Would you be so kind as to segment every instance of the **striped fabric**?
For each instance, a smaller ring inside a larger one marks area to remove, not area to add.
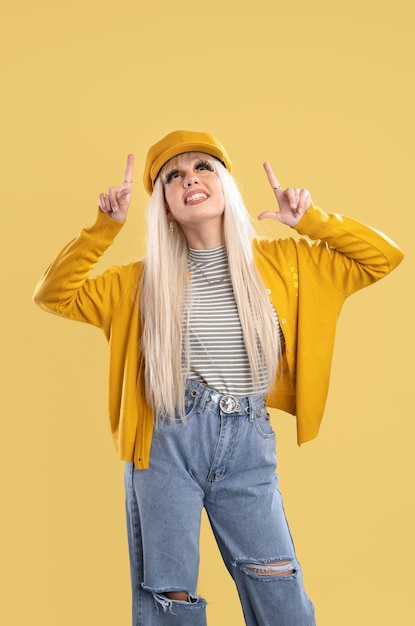
[[[188,261],[191,277],[189,295],[191,302],[189,325],[190,370],[189,377],[217,390],[221,393],[227,393],[241,396],[267,390],[265,373],[262,372],[259,386],[253,383],[228,267],[226,250],[223,246],[209,250],[201,250],[189,249]]]

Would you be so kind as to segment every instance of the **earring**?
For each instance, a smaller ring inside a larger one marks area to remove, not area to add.
[[[174,220],[170,220],[169,223],[169,230],[170,236],[174,231]]]

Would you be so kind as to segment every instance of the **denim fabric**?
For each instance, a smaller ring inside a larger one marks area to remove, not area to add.
[[[247,626],[315,626],[314,609],[304,590],[301,572],[284,512],[276,471],[275,437],[262,394],[237,399],[237,406],[232,408],[232,399],[220,406],[221,394],[193,380],[189,380],[186,387],[186,421],[163,425],[153,436],[149,470],[137,471],[132,463],[127,463],[125,472],[127,520],[133,595],[133,626],[206,626],[206,601],[197,595],[201,511],[205,508],[225,564],[237,586]],[[189,602],[170,600],[164,594],[169,591],[186,591],[189,595]],[[288,565],[277,564],[288,560]]]

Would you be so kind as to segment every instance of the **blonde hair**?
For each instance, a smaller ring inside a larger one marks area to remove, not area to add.
[[[148,228],[147,247],[140,302],[140,308],[143,327],[142,344],[145,360],[145,383],[147,400],[152,408],[157,422],[161,419],[173,420],[177,415],[183,419],[184,407],[184,387],[189,365],[188,317],[191,304],[191,291],[188,293],[189,275],[187,264],[188,245],[180,225],[175,223],[173,232],[169,232],[169,223],[166,211],[162,179],[166,164],[158,176],[147,209]],[[225,201],[224,218],[224,235],[231,279],[254,383],[258,383],[262,372],[266,371],[268,387],[274,382],[280,352],[279,335],[274,313],[270,304],[269,297],[254,262],[252,246],[254,231],[251,220],[235,181],[222,164],[214,157],[206,157],[213,166],[221,182]]]

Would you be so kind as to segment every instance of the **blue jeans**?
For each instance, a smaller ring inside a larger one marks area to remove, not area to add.
[[[197,595],[201,511],[205,508],[225,564],[237,587],[247,626],[315,626],[314,609],[304,590],[301,572],[284,512],[276,470],[275,438],[262,394],[238,398],[225,396],[193,380],[188,380],[185,395],[186,421],[163,425],[153,436],[149,470],[137,471],[132,463],[127,463],[125,474],[127,519],[133,598],[133,626],[206,626],[206,601]],[[171,599],[164,594],[176,591],[187,592],[189,601]]]

